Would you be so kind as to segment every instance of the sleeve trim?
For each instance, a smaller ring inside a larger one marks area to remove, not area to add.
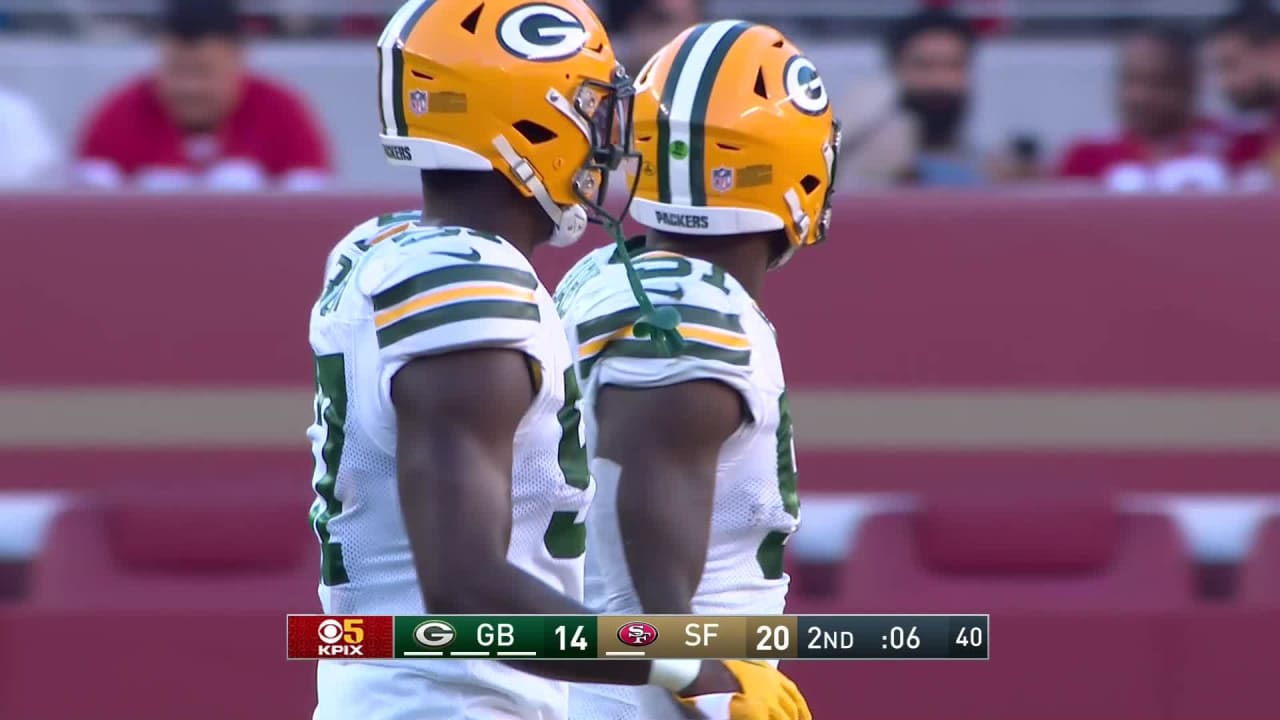
[[[450,324],[479,319],[498,319],[540,322],[540,311],[537,303],[509,300],[475,300],[455,303],[417,313],[395,322],[377,331],[378,346],[383,349],[409,337]]]
[[[586,321],[577,326],[577,335],[584,345],[603,336],[611,336],[621,331],[629,329],[642,315],[641,309],[633,307]],[[680,313],[683,322],[707,326],[740,334],[745,333],[739,316],[727,314],[700,306],[677,304],[664,304],[663,307],[672,307]]]
[[[437,309],[455,302],[470,300],[517,301],[527,303],[536,303],[535,291],[515,287],[500,283],[485,283],[447,288],[419,295],[410,300],[375,314],[375,325],[380,330],[406,317],[428,310]]]
[[[373,296],[374,310],[380,311],[390,308],[425,292],[440,289],[447,286],[467,282],[492,282],[503,283],[528,290],[534,290],[538,284],[537,278],[530,272],[499,266],[473,264],[471,265],[452,265],[415,275]]]
[[[673,359],[662,354],[654,344],[648,340],[632,339],[616,340],[593,356],[580,360],[582,377],[587,377],[598,362],[609,357],[623,358],[667,360]],[[681,349],[679,357],[692,358],[722,362],[737,366],[749,366],[751,354],[750,349],[728,349],[698,342],[687,342]]]

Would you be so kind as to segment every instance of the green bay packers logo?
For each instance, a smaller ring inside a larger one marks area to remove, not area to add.
[[[456,632],[453,626],[446,622],[439,620],[429,620],[421,623],[414,629],[413,638],[418,645],[429,648],[443,648],[451,644],[456,637]]]
[[[506,14],[498,24],[498,39],[503,48],[514,56],[531,61],[554,61],[574,56],[582,50],[588,38],[588,34],[581,20],[563,8],[543,3],[532,3],[515,8]]]
[[[805,56],[795,56],[787,63],[784,73],[784,86],[792,103],[801,111],[810,115],[822,115],[830,105],[825,85],[815,65]]]

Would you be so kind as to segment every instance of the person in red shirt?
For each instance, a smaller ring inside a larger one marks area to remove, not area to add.
[[[1192,39],[1175,30],[1144,29],[1129,37],[1122,48],[1118,103],[1124,129],[1115,135],[1077,141],[1066,150],[1058,171],[1061,177],[1092,180],[1118,192],[1220,191],[1232,187],[1231,136],[1222,126],[1196,116],[1196,55]]]
[[[160,63],[155,73],[136,79],[106,98],[87,125],[80,142],[75,177],[84,186],[99,188],[133,187],[150,190],[311,190],[325,187],[332,175],[326,138],[299,99],[291,91],[244,71],[242,21],[234,0],[169,0],[160,45]]]

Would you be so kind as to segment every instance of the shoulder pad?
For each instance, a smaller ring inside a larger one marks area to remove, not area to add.
[[[431,345],[484,343],[489,333],[517,339],[532,333],[541,319],[536,293],[539,282],[530,265],[509,244],[455,228],[424,228],[404,234],[372,249],[361,266],[357,281],[360,291],[370,299],[380,347],[386,348],[409,338],[426,336]],[[468,321],[486,321],[482,327]]]
[[[742,314],[750,309],[749,300],[736,282],[709,263],[668,253],[647,253],[634,261],[647,294],[654,305],[672,307],[681,314],[679,332],[685,342],[677,356],[719,361],[744,366],[749,364],[751,345],[742,323]],[[575,351],[585,378],[594,364],[607,356],[662,359],[652,341],[634,336],[634,326],[642,313],[621,265],[614,263],[580,291],[582,312],[574,312],[570,318],[578,345]]]
[[[608,245],[589,252],[566,273],[555,290],[554,297],[558,312],[563,318],[577,298],[580,290],[607,269],[616,252],[616,245]]]

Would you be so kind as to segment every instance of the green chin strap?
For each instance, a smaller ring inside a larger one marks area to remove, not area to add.
[[[631,260],[626,244],[626,240],[620,222],[610,220],[603,223],[607,230],[612,235],[627,276],[630,287],[639,305],[641,316],[634,325],[634,335],[651,341],[661,354],[667,357],[673,357],[681,350],[685,342],[678,329],[682,319],[680,313],[673,307],[655,307],[645,291],[640,278]]]

